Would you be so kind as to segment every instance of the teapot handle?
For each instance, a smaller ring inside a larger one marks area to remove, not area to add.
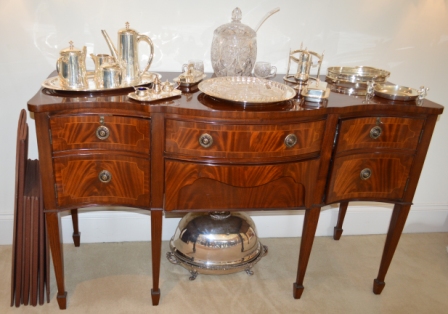
[[[59,57],[56,63],[56,68],[61,85],[64,86],[68,85],[67,79],[62,75],[61,70],[61,64],[63,60],[63,56]]]
[[[141,41],[147,42],[150,47],[151,54],[150,56],[147,64],[143,71],[142,71],[138,74],[140,75],[144,73],[149,69],[153,59],[154,55],[154,48],[152,40],[146,35],[138,34],[137,37],[137,44]]]

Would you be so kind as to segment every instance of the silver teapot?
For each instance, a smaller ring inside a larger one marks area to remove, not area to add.
[[[69,41],[70,46],[60,52],[60,56],[56,63],[56,70],[57,70],[61,86],[67,89],[83,89],[88,87],[86,76],[86,47],[84,46],[81,50],[73,47],[73,41]]]
[[[115,47],[110,38],[105,30],[101,31],[110,49],[112,55],[116,60],[122,70],[122,84],[129,86],[139,84],[142,76],[149,68],[152,62],[154,54],[154,47],[151,39],[147,36],[139,33],[134,30],[129,28],[129,23],[126,21],[126,28],[118,30],[118,44],[117,42],[118,51]],[[151,54],[145,67],[142,71],[140,71],[138,51],[138,45],[140,41],[146,42],[150,47]]]

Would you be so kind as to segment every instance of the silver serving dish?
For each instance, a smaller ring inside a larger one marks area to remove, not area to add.
[[[251,269],[261,258],[267,254],[268,249],[260,243],[257,236],[254,222],[248,215],[238,212],[234,213],[226,212],[213,212],[211,213],[189,213],[182,218],[170,242],[170,252],[167,253],[167,258],[171,263],[182,266],[191,272],[190,280],[194,280],[199,273],[206,274],[214,274],[218,275],[227,274],[243,271],[251,275],[253,274]]]
[[[200,83],[198,87],[200,91],[210,96],[221,99],[239,103],[250,104],[262,104],[279,102],[291,99],[296,96],[296,91],[291,87],[281,83],[260,78],[245,76],[234,76],[232,77],[220,77],[208,79]]]
[[[133,86],[137,86],[146,85],[154,82],[155,78],[161,78],[161,74],[157,73],[149,72],[144,73],[141,77],[140,81],[136,84],[131,86],[126,84],[123,84],[120,86],[112,88],[100,88],[96,86],[95,80],[95,76],[93,71],[88,71],[86,75],[88,86],[84,88],[67,88],[61,85],[60,81],[58,76],[51,77],[45,80],[42,84],[43,87],[46,88],[58,91],[71,91],[90,92],[107,91],[112,90],[116,90],[128,88],[132,88]]]
[[[198,84],[205,78],[208,76],[206,74],[202,74],[197,76],[191,77],[183,74],[173,79],[173,81],[179,85],[179,86],[188,87]]]
[[[385,82],[388,76],[390,76],[390,72],[372,67],[364,66],[357,66],[353,67],[329,67],[328,70],[327,79],[336,82],[345,82],[358,83],[363,82],[365,83],[372,80],[378,83],[381,82]]]
[[[419,94],[418,90],[408,87],[404,86],[394,85],[376,84],[374,87],[374,92],[375,96],[393,100],[409,101],[414,100],[418,98]]]
[[[174,90],[167,92],[162,92],[157,94],[151,91],[151,92],[143,96],[139,96],[136,92],[132,92],[128,94],[128,97],[135,100],[145,102],[149,102],[166,99],[172,98],[178,96],[179,96],[183,93],[179,90],[175,89]]]

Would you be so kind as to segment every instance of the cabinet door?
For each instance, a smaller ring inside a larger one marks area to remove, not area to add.
[[[80,207],[85,204],[99,204],[131,206],[145,208],[150,208],[150,163],[149,159],[138,158],[116,155],[112,156],[108,155],[92,155],[88,156],[76,156],[54,158],[54,162],[57,196],[57,202],[59,207],[78,206]]]
[[[280,164],[256,165],[215,165],[169,160],[165,161],[165,211],[186,209],[209,210],[254,209],[279,209],[309,206],[314,199],[315,185],[317,170],[319,164],[317,160]],[[311,203],[306,204],[306,200]]]
[[[335,158],[332,168],[327,196],[327,203],[333,203],[338,201],[364,199],[382,201],[399,201],[402,197],[406,187],[410,169],[414,155],[369,153],[371,154],[357,154]]]

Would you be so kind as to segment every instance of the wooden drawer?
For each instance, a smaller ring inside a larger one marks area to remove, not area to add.
[[[292,124],[278,124],[257,125],[251,124],[245,125],[217,124],[166,119],[166,139],[165,148],[166,152],[176,154],[199,157],[244,158],[284,157],[316,153],[320,152],[325,125],[325,120],[321,120]],[[205,134],[211,135],[212,143],[209,147],[202,147],[198,139]],[[289,148],[285,143],[285,138],[291,134],[297,138],[297,143]]]
[[[339,136],[337,143],[336,152],[340,152],[348,150],[361,149],[368,149],[385,148],[415,150],[416,149],[424,122],[424,119],[389,117],[367,117],[365,118],[359,118],[343,120],[340,125]]]
[[[409,177],[409,173],[413,159],[413,155],[393,154],[372,154],[358,154],[336,158],[333,164],[327,196],[327,203],[332,203],[343,200],[355,199],[384,200],[400,200],[403,196],[407,183]],[[367,176],[370,171],[370,177]]]
[[[218,210],[241,209],[285,208],[309,206],[313,200],[314,188],[319,164],[318,160],[270,165],[215,165],[169,160],[165,160],[165,203],[164,207],[166,211],[190,209]]]
[[[148,159],[116,155],[112,156],[102,155],[81,156],[77,156],[54,158],[54,164],[57,195],[57,202],[59,207],[76,206],[86,204],[99,204],[131,206],[145,208],[150,208],[150,160]],[[100,179],[100,173],[108,170],[110,181],[106,182],[108,178],[104,176]]]
[[[150,150],[150,120],[139,118],[115,116],[86,115],[82,116],[55,116],[50,119],[51,130],[52,134],[52,143],[53,151],[60,151],[82,149],[101,149],[112,150],[131,151],[145,154],[149,154]],[[102,124],[100,121],[101,117],[104,117]],[[105,132],[103,138],[101,131]]]

